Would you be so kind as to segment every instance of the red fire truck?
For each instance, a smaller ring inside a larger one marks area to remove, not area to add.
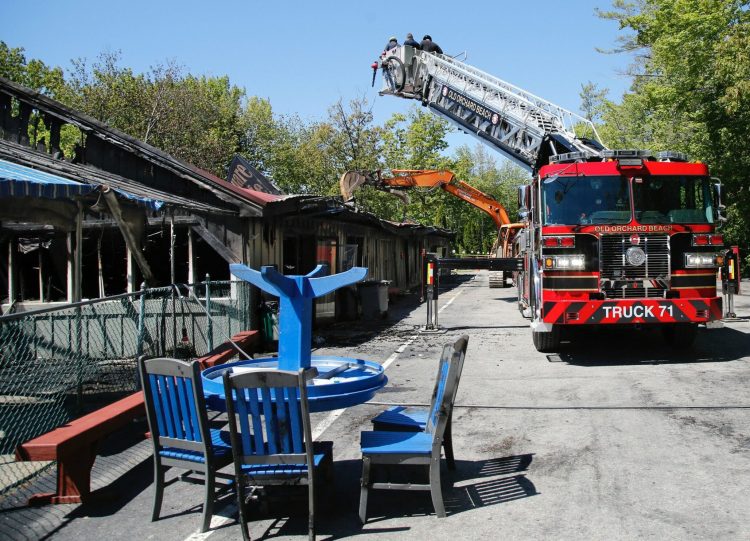
[[[557,351],[565,327],[604,325],[659,325],[667,341],[677,347],[691,346],[698,324],[711,325],[722,317],[722,302],[716,291],[717,268],[722,262],[723,237],[716,231],[723,221],[720,183],[711,177],[705,164],[688,161],[681,153],[607,149],[600,140],[593,124],[580,116],[451,57],[424,52],[405,46],[388,51],[374,66],[384,71],[384,86],[380,93],[418,100],[463,131],[480,139],[532,172],[530,181],[519,188],[519,210],[525,226],[515,238],[515,254],[524,259],[524,270],[515,276],[520,310],[531,322],[533,341],[538,351]]]

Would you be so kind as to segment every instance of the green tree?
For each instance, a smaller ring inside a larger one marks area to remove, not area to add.
[[[615,137],[607,142],[612,146],[638,142],[640,146],[656,150],[669,149],[685,151],[692,157],[706,162],[714,174],[720,176],[731,194],[729,214],[732,221],[725,230],[728,242],[739,243],[746,249],[749,245],[747,217],[750,207],[750,193],[747,179],[750,166],[750,150],[746,143],[750,134],[750,3],[745,0],[639,0],[635,2],[614,0],[612,10],[600,12],[600,16],[618,21],[623,32],[617,50],[635,53],[635,59],[629,71],[634,80],[621,105],[612,105],[603,116],[607,134]]]
[[[223,177],[233,154],[240,150],[243,136],[246,132],[243,122],[245,118],[243,107],[245,94],[243,90],[231,84],[228,77],[210,77],[185,74],[183,68],[173,63],[157,64],[146,73],[136,74],[132,69],[122,66],[120,52],[102,54],[90,65],[84,60],[75,60],[68,84],[69,91],[63,100],[76,109],[88,114],[112,127],[159,148],[170,154]]]
[[[34,59],[27,61],[23,48],[11,48],[5,42],[0,40],[0,76],[54,98],[58,98],[65,88],[64,71],[58,67],[50,67],[40,60]]]
[[[453,130],[447,122],[415,107],[411,107],[407,114],[394,114],[384,125],[382,153],[386,172],[396,169],[423,169],[450,170],[453,164],[452,160],[442,153],[449,147],[444,137]],[[390,218],[395,220],[400,213],[400,219],[409,221],[446,227],[446,216],[445,207],[448,195],[439,189],[427,190],[415,189],[408,192],[409,204],[404,207],[399,202],[397,207],[390,207]]]
[[[525,170],[506,159],[500,159],[484,145],[477,144],[474,148],[463,145],[456,151],[454,170],[457,177],[495,199],[503,205],[511,221],[517,219],[517,187],[527,181],[529,175]],[[457,231],[457,243],[464,251],[485,253],[489,251],[498,235],[494,221],[484,212],[457,198],[452,198],[455,200],[450,207],[452,211],[451,228]]]

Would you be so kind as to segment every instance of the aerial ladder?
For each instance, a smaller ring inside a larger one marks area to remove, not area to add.
[[[419,101],[435,113],[445,118],[464,132],[471,134],[528,170],[534,173],[549,162],[549,157],[569,153],[579,153],[585,159],[601,158],[606,149],[600,141],[594,125],[589,120],[522,89],[449,56],[421,51],[409,46],[400,46],[384,53],[378,62],[373,64],[374,73],[380,67],[383,71],[383,86],[379,93]],[[587,135],[579,137],[577,131]]]
[[[403,170],[393,169],[393,177],[383,176],[381,171],[370,172],[356,171],[349,171],[343,174],[340,180],[340,190],[345,201],[351,201],[355,191],[363,186],[370,186],[396,195],[406,203],[408,199],[403,192],[415,188],[438,188],[472,205],[486,213],[494,221],[498,234],[491,250],[492,257],[512,257],[512,241],[515,234],[525,224],[511,222],[506,210],[502,204],[494,198],[458,178],[451,171],[425,170]],[[489,287],[507,287],[509,272],[498,271],[490,273]]]

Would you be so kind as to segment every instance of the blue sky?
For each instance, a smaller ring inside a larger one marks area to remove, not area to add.
[[[428,32],[448,55],[467,51],[470,64],[571,110],[578,111],[580,86],[588,80],[610,89],[610,98],[617,100],[630,84],[623,74],[629,61],[627,56],[600,54],[595,48],[613,48],[618,32],[617,23],[596,18],[594,8],[609,9],[610,0],[561,0],[433,2],[289,1],[146,1],[109,2],[84,0],[52,1],[3,0],[0,6],[0,38],[13,47],[25,47],[28,58],[38,58],[49,64],[69,68],[71,59],[82,57],[92,60],[102,51],[122,51],[123,64],[144,72],[152,65],[172,58],[193,74],[228,75],[233,83],[246,89],[248,94],[269,98],[276,113],[297,114],[308,121],[325,117],[327,108],[341,98],[346,100],[365,95],[372,103],[376,121],[383,122],[394,112],[407,112],[408,101],[376,96],[380,81],[371,89],[371,64],[392,34],[402,41],[408,31],[418,38]],[[475,144],[471,137],[459,134],[450,137],[451,144]]]

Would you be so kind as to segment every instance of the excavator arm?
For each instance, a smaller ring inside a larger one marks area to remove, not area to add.
[[[488,214],[493,220],[498,230],[503,225],[511,223],[506,211],[504,207],[496,200],[466,183],[462,181],[458,181],[454,184],[445,184],[440,186],[447,192],[473,205]]]
[[[451,171],[425,170],[393,170],[394,177],[383,177],[380,171],[370,172],[349,171],[342,176],[340,183],[341,193],[346,201],[351,200],[354,192],[362,186],[367,185],[399,195],[401,191],[413,188],[433,188],[438,187],[454,196],[471,204],[488,214],[498,229],[511,222],[503,205],[492,197],[464,182],[457,179]]]

